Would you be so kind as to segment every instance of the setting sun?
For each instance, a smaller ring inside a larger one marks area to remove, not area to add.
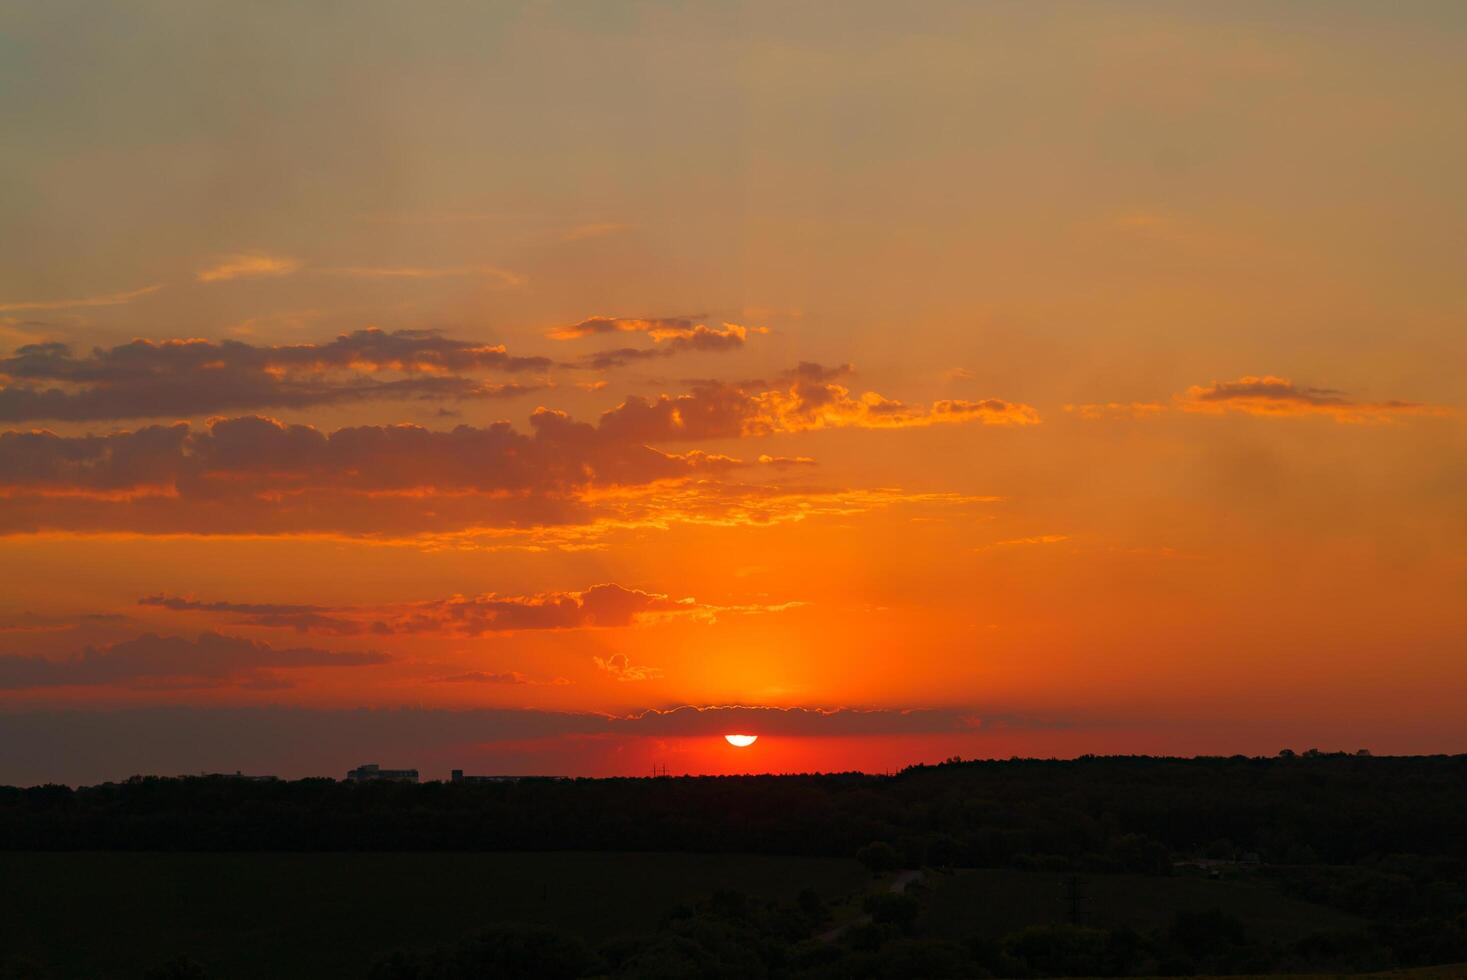
[[[757,739],[758,735],[738,734],[729,734],[724,736],[725,740],[731,745],[737,747],[742,748],[751,746]]]

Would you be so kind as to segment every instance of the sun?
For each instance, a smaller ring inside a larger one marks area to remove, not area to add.
[[[758,735],[740,734],[728,734],[723,737],[729,744],[741,748],[751,746],[757,739]]]

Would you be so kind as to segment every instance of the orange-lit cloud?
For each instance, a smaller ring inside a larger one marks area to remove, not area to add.
[[[141,605],[181,612],[195,612],[226,616],[232,625],[287,628],[302,632],[347,635],[431,634],[466,637],[525,631],[622,628],[675,618],[714,622],[720,614],[746,614],[779,611],[799,605],[793,602],[771,605],[722,606],[633,589],[607,582],[579,592],[553,592],[515,596],[488,594],[468,597],[454,596],[443,600],[371,606],[331,606],[292,604],[257,604],[219,601],[209,602],[180,597],[152,596],[139,600]]]
[[[654,341],[688,336],[700,325],[696,319],[691,317],[625,317],[594,315],[574,324],[556,328],[546,332],[549,338],[563,341],[619,332],[649,334]]]
[[[1322,415],[1343,423],[1383,422],[1402,415],[1445,414],[1442,407],[1403,401],[1366,402],[1354,400],[1339,390],[1298,385],[1284,377],[1267,376],[1243,376],[1235,381],[1216,381],[1206,386],[1190,386],[1184,394],[1177,397],[1178,407],[1187,412],[1217,414],[1236,412],[1262,416],[1279,417]]]
[[[936,403],[929,409],[910,407],[870,392],[854,399],[841,384],[797,380],[784,390],[759,391],[719,382],[698,383],[688,395],[630,398],[591,425],[546,408],[532,413],[528,435],[503,422],[443,431],[412,425],[347,427],[330,433],[260,417],[216,418],[200,429],[183,422],[88,436],[65,436],[45,431],[0,433],[0,493],[9,501],[0,521],[0,534],[51,531],[244,534],[319,531],[380,535],[580,524],[667,526],[669,522],[761,523],[881,505],[904,496],[899,492],[725,484],[705,478],[745,465],[737,458],[695,450],[678,455],[652,448],[653,443],[749,437],[833,427],[893,428],[944,423],[1029,424],[1039,417],[1029,407],[1001,401]]]
[[[618,407],[603,414],[599,427],[625,438],[654,443],[679,440],[749,437],[832,428],[900,428],[973,422],[989,425],[1029,425],[1039,423],[1040,415],[1030,406],[997,399],[974,401],[944,399],[928,407],[914,406],[868,391],[856,396],[845,386],[829,381],[796,377],[788,386],[762,391],[749,385],[720,382],[699,382],[689,394],[648,399],[635,395]],[[827,371],[816,365],[806,365],[809,374]]]
[[[619,367],[636,361],[667,357],[682,352],[707,352],[739,350],[743,347],[751,333],[759,334],[768,333],[768,329],[724,322],[720,327],[712,327],[688,317],[662,318],[633,318],[594,316],[575,324],[548,331],[548,337],[561,341],[614,333],[639,333],[649,336],[656,346],[649,348],[617,348],[586,355],[578,362],[579,366],[597,370]]]
[[[240,279],[278,277],[292,274],[300,269],[303,263],[298,259],[261,252],[249,252],[224,256],[212,265],[199,271],[195,276],[198,282],[215,282]]]
[[[530,391],[532,386],[491,384],[459,375],[487,371],[544,371],[552,365],[548,358],[511,356],[504,347],[449,339],[431,331],[405,330],[388,332],[370,328],[341,335],[326,344],[259,346],[235,340],[139,340],[79,356],[63,343],[27,344],[0,361],[0,421],[77,420],[175,417],[254,408],[300,407],[377,399],[506,397]]]
[[[607,673],[620,682],[635,682],[656,679],[662,677],[662,670],[656,667],[634,664],[625,653],[617,653],[607,657],[593,656],[593,661],[599,669]]]
[[[161,283],[132,290],[96,296],[60,300],[16,301],[0,303],[0,312],[59,310],[77,308],[101,307],[126,304],[137,298],[154,293],[163,288]]]
[[[337,652],[311,648],[280,648],[206,631],[193,640],[150,634],[101,647],[87,647],[65,658],[13,655],[0,655],[0,689],[85,686],[146,687],[172,689],[240,684],[278,684],[266,670],[374,665],[387,662],[387,656],[374,652]]]

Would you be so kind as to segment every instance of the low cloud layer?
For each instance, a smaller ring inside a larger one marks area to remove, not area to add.
[[[465,637],[526,631],[629,627],[669,619],[690,619],[713,622],[719,614],[746,614],[784,610],[799,604],[720,606],[610,584],[598,584],[580,592],[551,592],[514,596],[488,594],[420,602],[364,606],[336,606],[289,604],[259,604],[195,599],[160,595],[141,598],[140,605],[178,612],[205,614],[226,618],[231,625],[277,628],[333,635],[397,635],[430,634]]]
[[[553,365],[549,358],[512,356],[503,347],[450,339],[431,331],[363,329],[322,344],[263,346],[231,340],[140,340],[79,355],[64,343],[27,344],[0,361],[0,421],[75,421],[192,416],[261,408],[297,408],[384,399],[466,399],[504,397],[525,393],[543,384],[492,384],[466,375],[487,372],[544,372]]]
[[[236,685],[269,688],[284,686],[272,671],[318,667],[350,667],[384,663],[389,658],[376,652],[338,652],[306,647],[282,648],[206,631],[193,640],[149,633],[133,639],[99,647],[86,647],[69,656],[58,658],[0,653],[0,691],[56,687],[114,686],[174,689]]]

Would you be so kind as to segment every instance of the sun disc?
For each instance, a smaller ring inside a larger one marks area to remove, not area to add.
[[[751,746],[757,739],[758,735],[738,734],[727,734],[724,737],[729,744],[741,748]]]

